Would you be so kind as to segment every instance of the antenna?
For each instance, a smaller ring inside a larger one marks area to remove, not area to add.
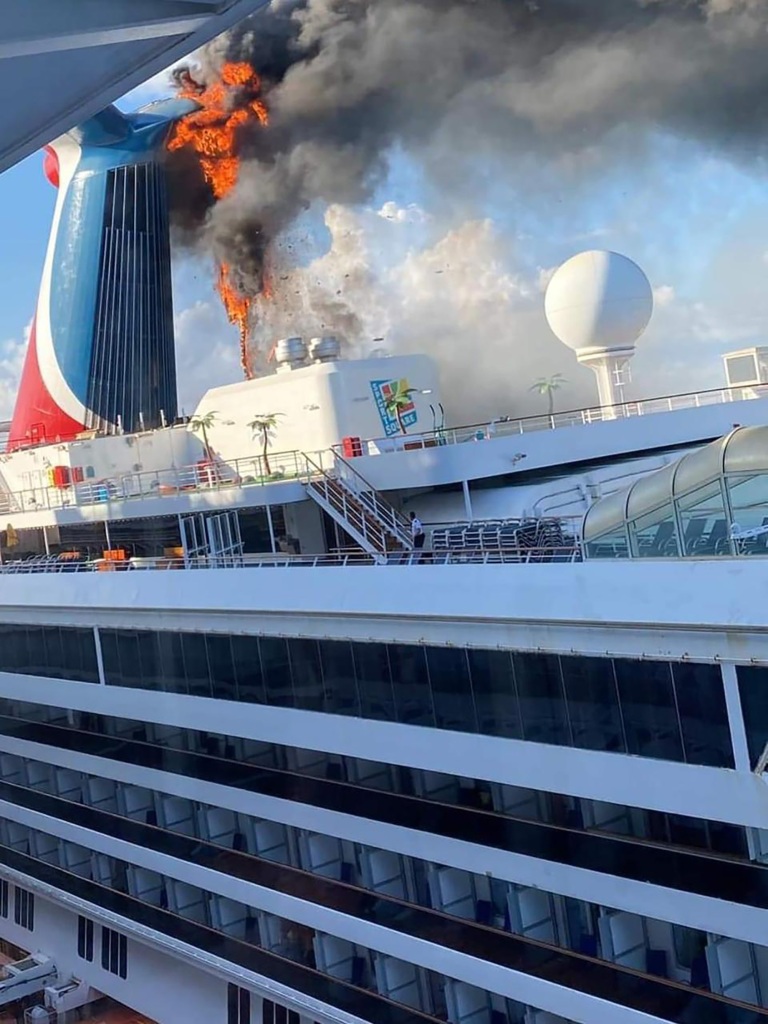
[[[653,293],[646,275],[633,261],[617,253],[605,251],[589,251],[574,256],[557,270],[548,287],[545,299],[545,311],[550,328],[562,343],[575,351],[578,361],[594,371],[597,381],[600,405],[605,409],[604,418],[614,418],[616,412],[610,408],[624,401],[624,386],[631,381],[629,363],[635,352],[635,345],[650,321],[653,311]]]

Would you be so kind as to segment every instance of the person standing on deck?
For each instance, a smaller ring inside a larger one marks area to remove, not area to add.
[[[421,550],[425,542],[425,534],[422,523],[413,511],[410,513],[411,531],[414,550]]]

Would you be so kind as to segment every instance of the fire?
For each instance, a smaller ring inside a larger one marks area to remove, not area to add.
[[[252,301],[232,281],[230,265],[223,263],[219,269],[219,278],[216,286],[225,308],[229,321],[238,328],[240,335],[240,343],[241,365],[246,378],[249,379],[253,376],[250,364],[248,349],[248,335],[249,317]]]
[[[203,173],[216,198],[224,198],[234,187],[237,181],[240,162],[235,150],[237,130],[255,118],[263,127],[269,124],[269,115],[265,104],[260,95],[262,86],[260,75],[246,62],[225,63],[221,69],[219,80],[206,87],[201,87],[188,72],[180,78],[179,96],[196,101],[200,108],[182,119],[178,124],[167,147],[173,152],[189,145],[198,155]]]
[[[264,127],[269,125],[268,109],[261,96],[262,82],[257,72],[247,62],[227,62],[220,69],[218,81],[206,86],[199,84],[187,70],[178,77],[179,96],[196,101],[200,108],[178,122],[167,147],[173,152],[189,146],[198,156],[203,174],[217,201],[225,198],[236,186],[241,162],[236,151],[237,130],[254,121]],[[222,264],[219,269],[217,288],[231,323],[238,327],[240,333],[241,361],[246,378],[251,376],[248,353],[248,323],[252,300],[234,282],[230,265]]]

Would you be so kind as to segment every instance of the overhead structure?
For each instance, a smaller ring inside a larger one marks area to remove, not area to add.
[[[111,103],[266,4],[267,0],[33,0],[3,0],[0,36],[0,94],[9,98],[0,108],[0,172],[105,108]]]
[[[585,553],[591,558],[611,558],[710,557],[723,555],[768,553],[768,426],[736,428],[726,436],[685,455],[678,460],[595,502],[586,514],[583,531]]]
[[[580,363],[590,367],[596,375],[600,402],[605,418],[614,418],[616,405],[624,401],[623,387],[629,380],[629,362],[634,354],[636,343],[650,321],[653,311],[653,293],[645,273],[631,259],[613,252],[596,250],[581,253],[571,258],[556,271],[548,287],[545,300],[545,309],[548,322],[553,332],[563,344],[574,350]]]

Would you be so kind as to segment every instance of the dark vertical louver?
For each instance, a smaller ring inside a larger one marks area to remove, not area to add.
[[[156,162],[114,168],[107,173],[95,327],[88,395],[88,429],[116,430],[118,423],[125,432],[160,426],[164,420],[171,423],[177,414],[168,212],[164,175]]]

